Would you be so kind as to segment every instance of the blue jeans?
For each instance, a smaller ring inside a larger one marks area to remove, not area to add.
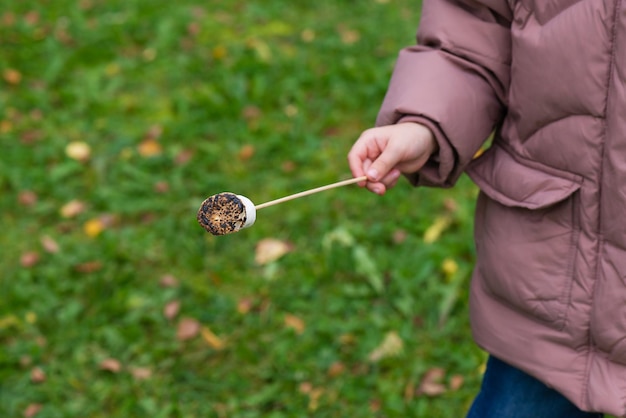
[[[466,418],[602,418],[603,414],[583,412],[562,395],[531,376],[491,356],[488,361],[480,392],[474,401]]]

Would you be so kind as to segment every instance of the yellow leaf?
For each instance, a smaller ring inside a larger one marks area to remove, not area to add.
[[[314,30],[307,28],[301,32],[301,38],[304,42],[308,43],[312,42],[315,38],[315,34]]]
[[[369,356],[369,360],[373,362],[377,362],[382,359],[386,358],[400,355],[403,351],[403,341],[398,334],[394,331],[389,331],[385,336],[381,344],[372,351]]]
[[[423,241],[428,244],[435,242],[438,240],[444,230],[449,226],[451,222],[448,217],[437,217],[434,222],[425,232],[423,237]]]
[[[445,275],[449,278],[458,272],[458,265],[454,260],[450,258],[446,258],[443,262],[442,265],[442,269]]]
[[[217,60],[221,60],[226,57],[227,53],[227,49],[222,45],[217,45],[219,46],[214,47],[212,52],[213,58]]]
[[[285,314],[284,319],[285,326],[292,329],[298,334],[302,334],[304,331],[306,326],[305,325],[304,321],[300,318],[294,315],[290,314]]]
[[[0,317],[0,330],[7,329],[10,327],[16,326],[20,324],[20,322],[18,318],[14,315],[7,315],[9,316]]]
[[[81,141],[75,141],[68,144],[65,149],[66,155],[70,158],[82,162],[88,161],[91,155],[91,150],[90,146],[86,143]]]
[[[36,313],[30,311],[26,313],[25,317],[25,321],[30,324],[35,324],[37,321],[37,317]]]
[[[100,218],[96,218],[88,221],[84,224],[83,229],[86,235],[93,238],[99,235],[105,228],[104,224]]]
[[[256,246],[255,261],[258,265],[265,265],[277,260],[292,250],[293,246],[288,242],[272,238],[266,238],[258,242]]]
[[[225,342],[210,330],[207,326],[203,326],[201,332],[202,337],[207,344],[212,348],[216,350],[222,350],[225,346]]]

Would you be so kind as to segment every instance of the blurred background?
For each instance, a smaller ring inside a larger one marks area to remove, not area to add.
[[[361,131],[373,125],[399,49],[414,43],[421,2],[413,0],[298,1],[30,0],[1,0],[0,13],[0,417],[462,417],[479,385],[486,356],[471,341],[467,317],[467,288],[473,256],[471,225],[475,187],[464,177],[453,190],[414,189],[404,180],[383,198],[351,185],[261,210],[253,227],[228,236],[213,237],[196,224],[196,210],[207,196],[224,191],[237,192],[259,203],[350,177],[346,154]]]

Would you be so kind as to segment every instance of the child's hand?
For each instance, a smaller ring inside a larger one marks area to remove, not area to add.
[[[368,175],[368,180],[364,185],[371,191],[377,194],[382,195],[396,184],[401,174],[409,174],[418,171],[426,162],[434,151],[438,148],[433,133],[425,126],[417,123],[409,122],[369,129],[363,132],[353,146],[348,155],[349,165],[354,177]]]

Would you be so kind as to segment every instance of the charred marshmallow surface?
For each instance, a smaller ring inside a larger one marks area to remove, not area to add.
[[[197,220],[202,227],[213,235],[223,235],[236,232],[243,228],[250,226],[254,221],[256,216],[254,206],[251,201],[243,196],[240,196],[233,193],[223,192],[209,197],[202,203],[197,215]]]

